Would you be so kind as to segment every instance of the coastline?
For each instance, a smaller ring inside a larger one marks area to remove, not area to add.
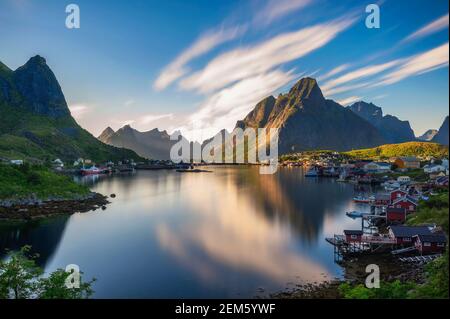
[[[341,265],[345,271],[344,278],[332,280],[316,284],[311,284],[299,285],[295,288],[291,290],[278,293],[271,295],[272,298],[279,299],[343,299],[345,297],[338,288],[343,284],[348,283],[355,285],[364,284],[366,276],[369,274],[365,272],[366,266],[370,264],[377,264],[380,268],[380,279],[382,283],[391,282],[398,280],[402,283],[411,282],[418,284],[425,284],[425,270],[423,264],[400,263],[396,258],[387,254],[378,254],[374,255],[368,254],[356,256],[344,261]]]
[[[44,218],[58,215],[71,214],[79,212],[82,213],[98,209],[105,209],[106,205],[110,203],[107,199],[108,197],[98,193],[91,192],[86,195],[81,195],[73,199],[69,199],[53,197],[45,200],[35,199],[6,199],[0,200],[0,222],[5,221],[26,221],[40,218]]]

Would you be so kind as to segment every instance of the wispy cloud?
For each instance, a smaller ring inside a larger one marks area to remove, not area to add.
[[[253,77],[247,78],[217,92],[211,96],[203,103],[198,111],[189,117],[190,126],[180,128],[187,137],[193,140],[201,141],[214,135],[223,128],[230,129],[234,128],[237,119],[243,119],[254,105],[297,77],[293,72],[285,72],[278,70],[266,73],[257,75]]]
[[[350,64],[343,64],[333,69],[327,73],[322,76],[318,77],[318,81],[324,81],[336,75],[341,73],[346,70],[350,67]]]
[[[192,60],[210,51],[219,45],[234,39],[245,31],[245,27],[241,27],[237,26],[229,29],[221,29],[217,31],[211,31],[203,35],[166,67],[162,71],[154,83],[154,88],[158,90],[164,89],[183,76],[189,71],[187,64]]]
[[[279,19],[300,9],[305,7],[311,3],[311,0],[269,0],[265,6],[256,14],[254,19],[254,23],[262,25],[268,25],[274,21]]]
[[[432,22],[421,28],[404,39],[402,42],[403,43],[409,42],[429,35],[448,28],[449,24],[449,15],[447,12],[447,14],[437,19]]]
[[[344,106],[346,106],[355,102],[363,100],[362,99],[362,97],[358,96],[353,96],[340,100],[336,101],[340,104]]]
[[[347,18],[326,23],[306,28],[293,32],[281,34],[255,46],[235,49],[218,56],[210,62],[203,70],[196,72],[181,81],[181,88],[188,90],[195,90],[202,93],[208,93],[234,83],[241,80],[259,75],[269,71],[279,66],[284,63],[295,60],[325,45],[333,39],[341,32],[350,26],[355,20],[351,18]]]
[[[358,80],[372,76],[389,69],[400,64],[403,61],[400,59],[384,63],[365,67],[352,71],[341,76],[335,79],[333,79],[325,83],[322,87],[323,90],[329,94],[334,88],[336,94],[336,87],[353,81]]]
[[[73,105],[69,106],[69,111],[70,109],[71,114],[76,120],[80,120],[85,114],[89,112],[89,109],[87,105],[75,104],[77,105]]]
[[[173,113],[169,113],[165,114],[148,114],[141,117],[139,121],[141,124],[145,125],[156,121],[159,120],[167,118],[171,118],[173,117]]]
[[[447,43],[421,54],[416,55],[407,59],[400,67],[384,76],[372,86],[389,85],[400,81],[408,77],[426,73],[449,65],[449,43]]]

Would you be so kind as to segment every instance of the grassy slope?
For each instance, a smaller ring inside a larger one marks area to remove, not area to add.
[[[343,153],[352,157],[363,158],[387,158],[401,156],[432,156],[437,158],[448,157],[449,151],[447,146],[441,145],[436,143],[422,142],[405,142],[407,143],[393,144],[389,144],[380,146],[375,148],[368,149],[356,150]]]
[[[67,199],[72,199],[79,195],[84,195],[89,193],[89,188],[85,186],[77,184],[72,181],[70,177],[51,172],[48,168],[41,166],[15,166],[0,164],[0,199],[17,199],[28,198],[34,193],[37,198],[44,199],[51,197],[61,197]]]
[[[141,158],[132,151],[107,145],[99,141],[88,132],[78,126],[78,124],[70,117],[58,119],[52,119],[48,117],[35,115],[18,108],[4,105],[0,105],[0,157],[11,159],[51,159],[60,158],[64,160],[71,161],[81,157],[91,159],[95,161],[100,161],[128,159],[132,158],[136,160]]]

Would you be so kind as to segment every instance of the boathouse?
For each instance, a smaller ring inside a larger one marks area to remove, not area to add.
[[[396,208],[405,208],[407,212],[415,212],[418,205],[418,203],[415,199],[410,196],[407,196],[400,198],[393,201],[392,206]]]
[[[430,227],[424,226],[389,226],[389,236],[394,239],[395,239],[397,244],[400,245],[410,246],[414,244],[413,239],[414,236],[423,235],[432,235],[432,233],[429,228]]]
[[[413,238],[416,249],[422,254],[435,253],[444,253],[446,248],[447,240],[446,236],[442,233],[434,233],[430,235],[417,235]]]
[[[401,208],[389,207],[386,210],[386,219],[387,223],[391,224],[392,223],[401,223],[405,222],[406,218],[406,210],[405,208]]]
[[[395,201],[395,200],[406,196],[409,194],[405,191],[400,189],[397,189],[390,192],[390,198],[391,202]]]
[[[361,242],[362,240],[363,231],[359,230],[344,230],[345,240],[347,242]]]
[[[375,197],[374,204],[377,206],[386,206],[390,204],[391,204],[391,195],[389,194],[376,194]]]

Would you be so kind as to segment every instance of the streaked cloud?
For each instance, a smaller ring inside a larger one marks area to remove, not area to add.
[[[217,31],[212,31],[207,33],[202,36],[183,52],[172,62],[162,70],[154,83],[154,87],[156,90],[160,90],[164,89],[183,76],[189,71],[187,64],[192,60],[210,51],[219,45],[234,39],[245,31],[245,27],[241,27],[237,26],[229,29],[221,29]]]
[[[269,0],[265,6],[256,14],[254,19],[254,23],[261,25],[267,25],[285,16],[305,7],[311,3],[311,0]]]
[[[292,71],[288,72],[284,72],[280,70],[276,70],[242,80],[229,87],[223,89],[210,96],[200,107],[198,111],[189,117],[189,121],[190,125],[181,129],[186,136],[193,140],[201,141],[214,135],[223,128],[230,130],[234,128],[237,120],[244,118],[254,105],[294,79],[297,77]]]
[[[320,81],[324,81],[336,75],[341,73],[346,70],[350,67],[350,64],[343,64],[333,69],[327,73],[322,76],[319,76],[317,80]]]
[[[148,114],[141,117],[139,121],[142,124],[147,124],[166,118],[171,118],[173,117],[173,113],[169,113],[165,114]]]
[[[73,117],[77,120],[81,119],[85,114],[89,112],[89,109],[87,105],[75,104],[77,105],[73,105],[69,106],[69,109]]]
[[[341,32],[350,26],[355,20],[351,18],[347,18],[305,28],[294,32],[284,33],[254,46],[248,47],[242,47],[225,53],[217,57],[207,64],[205,68],[189,76],[181,81],[181,88],[185,90],[193,90],[203,93],[208,93],[231,84],[237,81],[262,74],[283,64],[300,58],[325,45],[333,39]]]
[[[416,55],[407,59],[400,67],[384,76],[372,86],[378,86],[392,84],[400,81],[408,77],[426,73],[449,65],[449,43],[447,43],[421,54]]]
[[[400,59],[384,63],[365,67],[352,71],[341,76],[337,78],[331,80],[325,83],[322,87],[323,90],[328,93],[337,87],[341,85],[346,84],[353,81],[358,80],[372,76],[389,69],[400,64],[403,61]]]
[[[449,24],[449,15],[447,12],[447,14],[437,19],[432,22],[421,28],[404,39],[402,42],[403,43],[409,42],[421,38],[425,37],[429,35],[448,28]]]
[[[355,102],[363,100],[362,99],[362,97],[358,96],[350,96],[350,97],[340,100],[336,101],[343,106],[346,106]]]

